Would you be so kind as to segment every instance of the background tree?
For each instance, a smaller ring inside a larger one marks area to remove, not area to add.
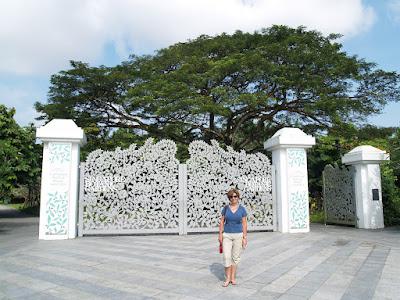
[[[395,133],[389,136],[388,141],[388,148],[390,155],[390,161],[386,163],[382,171],[382,188],[384,205],[385,219],[385,224],[390,225],[400,225],[400,128],[397,128]]]
[[[194,139],[215,139],[227,145],[252,151],[262,149],[262,142],[280,127],[287,126],[300,127],[311,133],[320,132],[329,128],[342,126],[348,122],[361,122],[370,114],[379,113],[387,102],[399,100],[399,75],[394,72],[386,72],[376,68],[375,64],[347,55],[336,41],[338,35],[325,36],[315,31],[308,31],[301,27],[295,29],[284,26],[274,26],[252,34],[239,31],[232,35],[223,34],[213,37],[203,36],[185,43],[179,43],[158,51],[152,56],[132,57],[129,61],[115,67],[91,67],[81,62],[72,62],[72,69],[52,76],[48,104],[35,103],[37,110],[42,113],[42,119],[50,119],[63,116],[74,119],[78,124],[93,133],[93,137],[108,138],[115,128],[127,128],[135,135],[171,138],[180,143],[187,144]]]
[[[7,202],[11,201],[12,197],[12,193],[16,187],[21,186],[27,187],[28,193],[26,196],[27,203],[36,205],[39,197],[42,146],[35,144],[35,128],[31,125],[27,127],[20,127],[14,119],[15,109],[9,109],[3,105],[0,105],[0,195],[0,200]]]
[[[391,167],[393,170],[394,175],[398,178],[396,180],[396,184],[399,188],[400,186],[400,128],[396,128],[396,132],[390,135],[389,134],[388,149],[391,155],[390,159]]]

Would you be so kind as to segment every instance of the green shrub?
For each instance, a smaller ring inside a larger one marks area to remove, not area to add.
[[[400,225],[400,189],[396,186],[395,181],[396,183],[396,177],[393,170],[390,166],[390,161],[389,163],[382,164],[381,168],[382,188],[382,197],[384,214],[384,218],[385,226]]]

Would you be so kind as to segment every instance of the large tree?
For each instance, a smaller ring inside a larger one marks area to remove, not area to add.
[[[32,125],[25,127],[20,127],[14,119],[15,109],[13,108],[10,109],[0,104],[0,194],[0,200],[7,202],[11,200],[14,188],[21,186],[26,186],[28,190],[27,200],[31,203],[37,203],[39,195],[39,183],[40,179],[42,147],[35,143],[35,129]]]
[[[344,123],[363,121],[370,114],[379,113],[388,101],[399,101],[399,75],[394,72],[388,72],[378,69],[376,65],[345,53],[337,41],[338,35],[325,36],[315,31],[307,31],[303,26],[295,29],[284,26],[275,26],[253,33],[236,32],[232,35],[222,34],[214,37],[203,36],[185,43],[179,43],[158,51],[152,56],[132,57],[129,61],[115,67],[91,67],[81,62],[72,62],[72,69],[52,76],[48,104],[36,103],[36,107],[44,119],[61,118],[72,118],[95,135],[108,136],[113,128],[125,128],[133,133],[172,138],[181,143],[187,143],[196,138],[208,140],[213,138],[236,148],[257,149],[268,136],[278,128],[285,126],[297,126],[311,132],[339,126]]]

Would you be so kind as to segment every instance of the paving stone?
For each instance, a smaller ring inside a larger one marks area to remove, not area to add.
[[[374,295],[374,299],[399,299],[400,297],[400,286],[397,282],[397,285],[389,284],[391,285],[379,284],[375,290]]]
[[[311,292],[316,291],[321,286],[324,281],[324,278],[322,278],[318,281],[317,280],[313,281],[309,281],[305,279],[302,280],[297,283],[288,291],[291,291],[292,289],[299,290],[307,290]]]
[[[342,299],[343,293],[339,291],[340,292],[333,290],[325,290],[323,291],[318,291],[312,295],[313,296],[308,299],[315,300],[337,300]]]
[[[309,297],[315,293],[319,286],[307,287],[303,287],[295,286],[286,291],[286,293],[293,295],[301,296],[305,297]]]
[[[176,300],[174,299],[181,300],[191,300],[202,299],[192,296],[183,295],[179,294],[170,292],[163,292],[161,293],[156,295],[151,299],[169,299]]]
[[[302,283],[312,283],[310,282],[316,283],[320,285],[328,279],[331,275],[331,273],[327,272],[310,271],[304,278],[303,277]]]
[[[12,299],[19,299],[24,300],[22,299],[37,300],[53,300],[62,299],[54,296],[55,295],[50,295],[43,293],[38,293],[34,294],[28,296],[30,297],[23,296],[15,298]]]
[[[260,300],[260,299],[267,300],[272,300],[277,299],[283,294],[277,293],[276,293],[265,291],[259,291],[251,295],[247,298],[245,299],[249,299]]]
[[[21,285],[9,285],[3,288],[2,287],[2,292],[5,296],[7,298],[13,298],[22,297],[27,298],[37,293],[38,292],[34,290],[27,287],[25,287]]]
[[[304,297],[304,296],[288,294],[285,294],[281,296],[277,299],[282,300],[303,300],[308,299],[308,297]]]
[[[236,296],[242,296],[242,298],[247,297],[257,292],[257,290],[255,289],[248,288],[242,285],[238,285],[232,286],[234,285],[230,285],[226,288],[222,288],[223,293],[220,294]]]
[[[104,297],[100,297],[100,296],[78,290],[75,289],[62,286],[58,286],[57,288],[51,289],[45,291],[44,294],[48,295],[51,297],[62,299],[70,300],[74,300],[79,299],[79,300],[100,299],[107,299]]]
[[[255,282],[251,280],[247,280],[249,281],[241,282],[238,281],[238,283],[239,285],[249,289],[257,290],[257,291],[262,289],[265,285],[263,283]]]

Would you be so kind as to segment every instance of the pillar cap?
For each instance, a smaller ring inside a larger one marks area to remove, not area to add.
[[[369,164],[367,163],[375,164],[380,163],[383,161],[389,160],[389,154],[384,151],[369,145],[363,145],[355,148],[346,154],[342,158],[342,163],[347,165],[362,164]]]
[[[78,143],[82,145],[86,144],[87,140],[84,132],[81,128],[77,126],[73,120],[69,119],[54,119],[45,125],[41,127],[36,129],[36,137],[45,142],[56,142],[54,141],[63,142],[74,142]]]
[[[286,127],[279,130],[269,139],[264,143],[264,149],[271,151],[280,148],[288,148],[292,147],[305,148],[311,148],[315,143],[315,139],[312,135],[308,135],[298,128],[292,128]]]

